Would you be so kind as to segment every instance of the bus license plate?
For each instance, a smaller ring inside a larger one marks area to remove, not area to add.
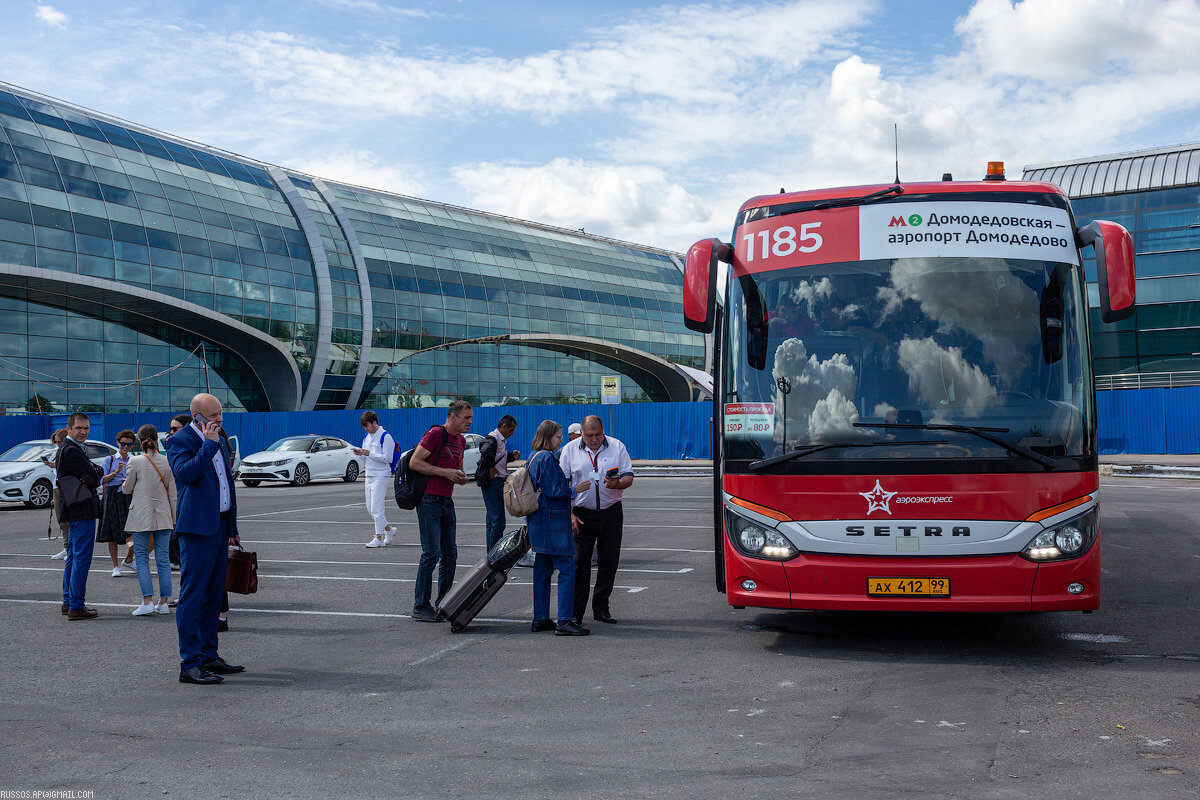
[[[903,596],[950,597],[950,579],[944,578],[872,577],[868,577],[868,596]]]

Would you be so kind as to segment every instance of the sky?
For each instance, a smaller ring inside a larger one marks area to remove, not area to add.
[[[738,207],[752,195],[889,181],[895,176],[894,136],[898,135],[900,176],[904,181],[980,178],[989,160],[1005,161],[1010,178],[1019,178],[1022,166],[1200,141],[1200,0],[773,0],[765,2],[642,3],[629,0],[259,0],[253,3],[218,0],[0,0],[0,80],[168,133],[320,177],[681,251],[697,238],[728,237]]]

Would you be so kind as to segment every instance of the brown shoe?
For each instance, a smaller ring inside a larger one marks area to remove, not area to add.
[[[65,604],[61,604],[61,614],[66,615],[67,615],[69,611],[69,607]]]
[[[68,620],[71,621],[90,619],[94,618],[98,616],[98,612],[94,609],[82,608],[84,609],[74,609],[68,610],[67,615]]]

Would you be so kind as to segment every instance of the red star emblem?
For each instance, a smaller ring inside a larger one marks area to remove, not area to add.
[[[869,503],[867,514],[870,514],[876,511],[882,511],[890,515],[890,499],[896,495],[896,492],[888,492],[883,489],[878,479],[873,489],[868,492],[860,493]]]

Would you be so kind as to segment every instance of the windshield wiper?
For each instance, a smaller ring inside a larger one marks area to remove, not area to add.
[[[855,448],[884,446],[923,445],[933,445],[948,444],[946,440],[931,440],[891,441],[885,440],[868,442],[835,442],[796,448],[788,452],[751,462],[747,468],[751,471],[758,471],[769,466],[793,459],[803,457],[816,452],[834,448]]]
[[[1019,455],[1042,466],[1048,471],[1057,468],[1054,460],[1021,445],[1008,442],[993,433],[1009,433],[1009,428],[974,427],[961,425],[930,423],[913,424],[891,423],[853,423],[854,427],[867,428],[902,429],[914,429],[968,433],[995,444],[1014,454]]]
[[[889,199],[904,193],[902,185],[895,185],[885,189],[863,196],[832,199],[818,203],[812,206],[810,210],[820,210],[839,207],[863,205]]]

